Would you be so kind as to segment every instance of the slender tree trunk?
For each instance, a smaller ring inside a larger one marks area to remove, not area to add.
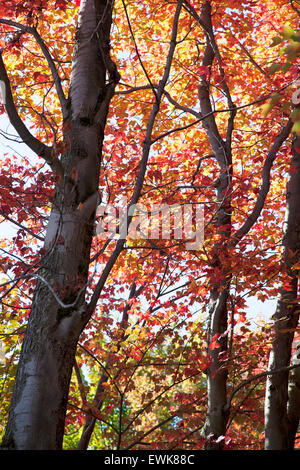
[[[103,0],[82,0],[77,29],[68,103],[67,130],[65,137],[67,149],[62,157],[63,175],[57,185],[51,213],[48,224],[43,256],[16,377],[8,422],[2,446],[6,448],[41,450],[59,450],[62,446],[68,392],[78,338],[88,319],[84,316],[85,306],[84,296],[88,281],[88,273],[95,212],[99,200],[98,185],[101,151],[108,108],[119,76],[109,56],[109,41],[112,13],[112,4]]]
[[[286,229],[283,241],[284,253],[284,260],[288,277],[281,290],[274,318],[274,337],[269,362],[269,370],[284,368],[290,366],[292,344],[299,317],[299,304],[297,303],[298,273],[293,267],[299,259],[300,249],[300,137],[295,137],[292,144],[291,174],[287,189],[287,206]],[[266,387],[265,410],[265,450],[286,450],[290,448],[289,427],[289,422],[287,409],[288,399],[288,385],[289,371],[268,375]]]
[[[205,68],[210,69],[215,58],[217,59],[222,77],[222,86],[231,111],[228,123],[226,140],[222,139],[212,112],[210,97],[209,80],[205,75],[201,75],[201,81],[198,89],[201,115],[210,117],[203,119],[203,126],[206,132],[211,148],[220,168],[220,175],[216,186],[218,208],[216,226],[220,241],[214,246],[213,261],[213,267],[220,273],[219,280],[212,280],[211,285],[209,311],[209,320],[207,340],[208,346],[208,352],[211,360],[211,364],[207,372],[207,382],[208,406],[204,433],[207,439],[205,447],[207,450],[222,449],[224,442],[228,413],[224,411],[227,400],[227,393],[226,389],[227,375],[223,360],[227,351],[227,338],[226,334],[227,326],[227,303],[230,286],[230,269],[222,263],[221,258],[226,259],[224,255],[231,233],[231,199],[230,195],[232,176],[232,165],[231,142],[235,110],[226,81],[224,72],[221,65],[221,57],[215,38],[211,18],[211,6],[210,1],[206,1],[202,7],[201,16],[198,20],[205,32],[206,42],[202,64]],[[213,337],[218,341],[219,347],[213,349],[209,348]],[[197,15],[193,9],[192,14]]]
[[[91,414],[86,414],[84,427],[77,446],[77,450],[87,450],[96,424],[96,417]],[[107,381],[108,376],[104,371],[98,382],[98,383],[94,399],[94,401],[98,410],[102,409],[103,401],[103,397],[105,390],[103,383]],[[106,370],[110,366],[109,361],[107,361],[105,366]]]
[[[299,426],[300,414],[300,341],[298,341],[295,352],[293,360],[293,364],[298,364],[299,366],[291,371],[289,380],[288,399],[288,444],[290,451],[294,448],[297,431]]]
[[[224,412],[227,399],[227,371],[222,368],[222,356],[227,350],[227,340],[225,336],[218,340],[220,346],[209,352],[211,360],[211,364],[208,371],[207,382],[208,405],[205,426],[205,433],[207,440],[205,446],[205,450],[222,450],[224,443],[224,439],[228,417],[228,414]],[[225,331],[227,327],[227,305],[228,289],[224,289],[221,294],[215,291],[211,293],[211,298],[210,325],[208,337],[208,345],[215,334],[221,336]]]
[[[231,174],[226,172],[221,175],[218,190],[218,201],[220,205],[217,221],[218,233],[222,241],[215,246],[214,261],[213,267],[219,271],[220,275],[220,279],[217,283],[213,280],[214,286],[210,293],[209,318],[208,334],[207,336],[208,352],[211,360],[211,364],[207,373],[207,383],[208,405],[205,427],[205,434],[207,438],[205,446],[206,450],[221,450],[224,445],[224,439],[228,417],[228,412],[225,412],[225,406],[227,402],[227,370],[224,366],[224,362],[227,351],[228,344],[226,331],[228,327],[228,301],[230,285],[230,273],[227,267],[222,265],[220,258],[221,252],[225,253],[226,249],[226,243],[229,239],[231,231],[231,210],[229,190],[231,182]],[[213,338],[220,346],[211,349],[211,345]],[[221,257],[226,260],[226,255]]]
[[[97,409],[100,410],[103,404],[104,398],[105,387],[103,385],[109,378],[109,371],[113,362],[111,354],[109,353],[105,366],[105,369],[101,375],[97,385],[97,387],[94,398],[94,402]],[[85,422],[80,439],[77,446],[77,450],[87,450],[92,435],[96,424],[96,418],[90,414],[86,414]],[[128,326],[129,313],[130,309],[130,304],[126,303],[123,310],[122,319],[120,326],[120,338],[116,346],[118,352],[121,347],[123,342],[126,337],[125,332]],[[139,294],[143,289],[143,285],[137,289],[135,282],[133,282],[130,291],[128,301],[139,295]],[[118,369],[114,376],[115,380],[119,374],[121,369]]]

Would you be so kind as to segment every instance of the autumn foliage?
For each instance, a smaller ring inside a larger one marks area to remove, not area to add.
[[[209,1],[115,0],[110,42],[110,53],[120,75],[111,98],[104,134],[98,189],[102,204],[122,211],[141,183],[138,202],[150,211],[155,205],[204,207],[204,244],[196,250],[186,250],[186,241],[172,235],[155,239],[128,236],[114,261],[98,298],[94,301],[101,277],[114,256],[118,237],[110,240],[95,233],[102,216],[95,215],[87,284],[79,275],[74,289],[85,294],[85,302],[95,307],[78,340],[68,398],[63,445],[65,449],[195,449],[214,448],[260,450],[265,446],[265,393],[269,356],[276,335],[291,334],[292,354],[297,346],[299,331],[294,324],[299,314],[297,294],[292,298],[294,326],[284,326],[278,333],[272,316],[283,290],[291,291],[291,280],[297,283],[300,252],[284,245],[287,215],[286,185],[297,170],[291,163],[293,152],[299,155],[300,117],[297,98],[299,83],[300,6],[297,1],[275,0],[213,0]],[[50,151],[40,156],[22,145],[17,126],[8,125],[8,106],[1,106],[0,221],[3,228],[1,242],[1,314],[0,339],[5,356],[0,364],[2,394],[0,428],[4,435],[21,347],[41,266],[47,253],[44,244],[53,198],[64,177],[59,169],[70,148],[74,124],[61,97],[69,94],[78,13],[86,2],[45,0],[22,1],[12,0],[0,4],[0,48],[15,108],[32,135]],[[208,430],[210,397],[207,384],[216,385],[219,376],[226,390],[222,408],[225,430],[219,434]],[[52,300],[73,303],[66,278],[65,290],[54,283]],[[74,184],[80,180],[80,167],[67,169]],[[258,300],[271,306],[266,315],[260,315]],[[62,251],[67,242],[61,234],[55,241]],[[215,322],[222,303],[222,320],[217,328]],[[290,251],[293,262],[289,265],[283,251]],[[77,200],[79,213],[86,201]],[[162,89],[169,59],[170,69]],[[146,171],[141,181],[141,168],[144,163]],[[152,129],[149,124],[156,108]],[[177,26],[175,42],[170,41]],[[0,66],[0,80],[5,74]]]

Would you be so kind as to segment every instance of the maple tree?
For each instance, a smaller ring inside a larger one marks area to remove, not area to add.
[[[297,1],[273,0],[139,1],[73,0],[10,0],[0,4],[0,77],[4,104],[0,110],[8,117],[13,130],[1,130],[2,137],[27,144],[29,154],[8,153],[1,158],[1,188],[0,217],[18,228],[15,236],[1,241],[1,338],[7,357],[0,363],[3,399],[1,407],[2,447],[13,449],[209,449],[290,449],[297,447],[300,401],[299,388],[298,291],[300,227],[299,158],[300,147],[299,80],[300,7]],[[185,208],[190,229],[181,234],[176,222],[167,237],[158,225],[168,208]],[[262,323],[246,306],[253,295],[260,300],[277,299],[277,309]],[[204,207],[204,244],[188,249],[198,227],[194,215],[198,207]],[[149,232],[135,211],[139,202],[140,213],[156,209],[159,216]],[[110,207],[122,215],[115,237],[108,237]]]

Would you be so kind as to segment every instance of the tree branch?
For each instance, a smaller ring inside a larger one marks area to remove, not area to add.
[[[164,90],[163,93],[171,104],[176,108],[184,112],[191,114],[197,118],[201,118],[201,114],[193,109],[186,106],[180,104],[175,100],[172,97],[168,91]],[[127,90],[114,92],[117,95],[124,95],[129,94],[133,92],[144,90],[149,90],[153,88],[149,85],[144,85],[133,87],[130,86],[125,84],[120,84],[128,87],[128,89]],[[158,88],[158,84],[153,84],[153,86],[156,90]]]
[[[292,0],[290,0],[290,4],[292,8],[296,13],[300,18],[300,9],[298,8],[294,5],[294,1]]]
[[[27,227],[19,223],[11,218],[0,211],[0,215],[6,220],[17,226],[21,229],[25,231],[35,238],[41,241],[44,241],[44,238],[35,233]]]
[[[25,33],[30,33],[34,37],[42,52],[47,62],[53,78],[57,93],[61,106],[63,118],[65,118],[67,114],[66,107],[67,101],[62,88],[61,81],[59,74],[54,61],[45,43],[35,27],[26,26],[21,24],[10,20],[0,19],[0,23],[8,25],[20,30]]]
[[[30,149],[47,162],[54,172],[62,175],[63,170],[60,161],[52,156],[52,148],[44,144],[33,135],[29,131],[20,117],[15,105],[7,72],[2,58],[2,54],[0,50],[0,80],[4,82],[5,86],[5,95],[4,100],[5,104],[5,108],[11,123],[22,140]]]
[[[255,223],[259,217],[263,209],[270,187],[270,174],[272,167],[273,163],[280,148],[284,142],[285,142],[289,135],[293,126],[293,122],[290,118],[286,125],[281,131],[277,137],[274,143],[265,160],[262,171],[261,184],[257,199],[253,210],[243,225],[237,231],[233,236],[230,245],[235,246],[249,231]]]
[[[99,298],[106,281],[118,257],[123,249],[126,240],[127,230],[133,218],[133,213],[131,213],[131,209],[136,205],[140,197],[146,172],[151,147],[153,143],[152,138],[152,134],[157,115],[159,111],[162,98],[166,84],[170,74],[173,59],[176,46],[176,42],[179,18],[182,6],[182,0],[178,0],[173,22],[172,34],[170,44],[169,50],[163,75],[156,92],[156,99],[153,105],[151,113],[148,121],[144,143],[142,157],[140,163],[140,167],[131,201],[129,203],[123,225],[120,230],[120,237],[112,254],[109,259],[95,288],[90,302],[83,317],[83,321],[88,321],[96,307]]]
[[[134,44],[135,49],[138,59],[146,77],[156,99],[157,100],[158,99],[156,91],[149,76],[140,56],[135,38],[130,21],[127,9],[127,7],[124,0],[122,0],[122,2],[126,17],[131,36]]]
[[[232,400],[236,393],[253,381],[256,380],[260,379],[273,374],[284,372],[292,370],[300,366],[300,363],[289,366],[264,372],[251,377],[250,378],[245,380],[238,386],[232,391],[225,406],[224,407],[224,411],[228,411],[230,408]]]

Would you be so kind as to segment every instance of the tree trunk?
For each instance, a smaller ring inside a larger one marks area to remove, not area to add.
[[[292,144],[291,174],[287,189],[287,216],[286,229],[283,241],[285,266],[288,278],[282,287],[274,318],[274,337],[269,362],[269,370],[284,368],[290,366],[292,344],[299,317],[299,307],[297,303],[298,273],[292,266],[298,262],[300,251],[300,137],[295,137]],[[290,448],[289,441],[289,426],[287,410],[288,396],[288,384],[289,372],[285,371],[268,376],[266,387],[265,410],[265,450],[286,450]]]
[[[226,331],[228,327],[228,309],[227,305],[228,301],[230,285],[230,274],[227,267],[223,265],[220,259],[220,255],[223,250],[223,259],[225,259],[226,243],[229,240],[231,231],[231,207],[229,194],[224,201],[224,195],[228,194],[231,182],[231,172],[221,172],[217,199],[220,205],[217,218],[217,227],[221,242],[215,246],[214,261],[213,267],[219,270],[221,279],[217,282],[213,280],[213,287],[210,293],[209,322],[207,338],[208,352],[211,362],[210,366],[207,372],[207,383],[208,405],[205,427],[205,434],[207,438],[205,446],[205,450],[219,450],[223,449],[228,417],[228,412],[225,412],[225,406],[227,402],[227,370],[224,366],[224,361],[228,346],[227,336]],[[213,339],[220,345],[211,349],[211,344]]]
[[[225,335],[217,341],[221,346],[209,352],[211,360],[211,364],[208,371],[207,383],[208,405],[205,426],[205,433],[207,440],[205,446],[205,450],[221,450],[224,445],[224,439],[228,417],[227,413],[225,413],[225,407],[227,400],[227,370],[222,369],[222,356],[227,350],[227,339]],[[212,306],[210,314],[210,325],[208,337],[208,346],[214,335],[222,335],[225,331],[227,327],[227,307],[228,289],[226,288],[220,293],[216,291],[211,293],[211,302]]]
[[[206,43],[202,64],[206,68],[210,69],[215,58],[217,59],[222,77],[222,87],[228,102],[228,106],[233,110],[230,114],[228,123],[226,140],[222,139],[214,117],[210,99],[209,80],[205,75],[201,75],[201,80],[198,90],[201,113],[201,116],[209,116],[202,121],[212,151],[219,165],[220,173],[216,187],[217,191],[217,207],[216,228],[219,239],[218,243],[214,246],[212,265],[220,274],[218,279],[213,279],[211,283],[208,332],[207,336],[208,352],[211,360],[211,364],[207,372],[207,382],[208,406],[204,433],[207,439],[204,447],[208,450],[219,450],[223,448],[228,414],[225,410],[227,399],[226,385],[227,381],[227,371],[224,367],[223,359],[227,351],[227,338],[226,334],[228,317],[227,306],[230,284],[230,270],[220,259],[226,259],[225,253],[226,247],[231,235],[231,197],[232,165],[231,142],[234,118],[236,113],[226,81],[224,72],[221,66],[221,56],[215,38],[211,18],[211,5],[209,0],[202,4],[201,16],[199,21],[205,31]],[[209,348],[213,337],[219,343],[219,347],[213,349]]]
[[[293,364],[298,364],[299,366],[291,371],[289,380],[288,401],[288,441],[289,449],[292,450],[295,444],[295,440],[299,424],[300,416],[300,343],[299,340],[296,349],[293,360]]]
[[[114,64],[109,56],[109,39],[112,15],[112,5],[104,0],[82,0],[78,21],[68,102],[67,131],[65,138],[67,149],[61,160],[64,172],[57,184],[52,209],[47,228],[45,244],[31,311],[22,348],[13,394],[8,422],[2,446],[6,448],[33,450],[59,450],[62,446],[68,392],[78,338],[88,319],[85,314],[85,293],[88,281],[88,271],[95,213],[99,201],[98,186],[101,152],[108,107],[119,77]]]

